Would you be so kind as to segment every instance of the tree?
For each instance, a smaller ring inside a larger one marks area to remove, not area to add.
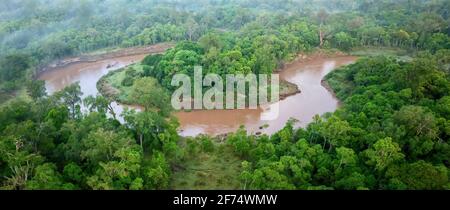
[[[243,161],[241,164],[242,170],[241,175],[240,173],[239,178],[241,181],[241,186],[242,190],[246,190],[248,185],[251,183],[249,183],[252,178],[251,169],[251,163],[247,161]]]
[[[129,138],[124,134],[116,133],[112,131],[106,131],[101,128],[97,130],[90,133],[86,139],[83,139],[83,143],[85,150],[81,154],[82,158],[86,160],[90,163],[94,165],[100,162],[104,161],[112,161],[116,156],[116,152],[122,148],[127,148],[133,146],[133,140]]]
[[[33,80],[27,83],[27,92],[32,99],[36,100],[42,97],[46,96],[46,94],[45,81],[39,80]]]
[[[304,158],[297,159],[296,157],[290,156],[282,156],[280,159],[281,164],[285,167],[284,170],[285,174],[289,174],[290,182],[292,183],[297,187],[304,188],[310,185],[312,178],[313,166],[310,161]]]
[[[135,131],[140,145],[143,150],[145,150],[143,145],[147,145],[151,148],[161,148],[161,142],[159,138],[159,134],[163,134],[168,127],[166,119],[161,115],[155,112],[140,112],[136,113],[135,111],[126,111],[124,114],[124,118],[129,128]]]
[[[411,37],[409,33],[401,29],[395,32],[394,31],[393,37],[395,40],[395,45],[400,46],[404,46],[402,45],[409,43],[407,42],[412,42]]]
[[[204,52],[208,52],[213,48],[220,51],[222,48],[224,44],[223,45],[222,41],[216,33],[208,33],[200,38],[198,42],[201,47],[206,51]]]
[[[85,175],[82,168],[78,165],[77,164],[72,162],[73,163],[70,163],[65,166],[64,167],[63,172],[63,176],[64,180],[67,180],[73,183],[78,184],[82,184],[84,180],[85,176]]]
[[[227,137],[227,143],[233,145],[236,152],[243,157],[248,157],[253,146],[252,138],[251,137],[247,137],[247,132],[244,127],[241,127],[237,132]]]
[[[145,111],[149,111],[154,110],[158,111],[161,115],[167,116],[170,111],[170,106],[167,106],[167,104],[170,104],[170,100],[166,90],[163,89],[154,78],[146,77],[135,80],[130,96],[134,102],[144,107]]]
[[[323,149],[328,143],[330,152],[333,147],[346,146],[350,144],[350,134],[351,128],[348,122],[344,121],[333,115],[333,116],[326,120],[319,129],[319,135],[324,138],[323,139]]]
[[[24,76],[26,71],[30,66],[30,57],[26,55],[22,54],[13,54],[0,58],[0,79],[3,81],[16,81],[22,79]]]
[[[337,189],[350,190],[363,190],[367,189],[366,184],[366,177],[362,174],[358,172],[354,172],[349,175],[335,182],[335,184],[334,184]]]
[[[401,149],[398,144],[392,141],[392,138],[386,138],[378,141],[369,149],[365,151],[365,154],[368,158],[367,164],[370,165],[375,166],[375,169],[379,171],[384,170],[384,169],[392,164],[401,160],[405,157],[401,152]]]
[[[54,94],[56,98],[60,99],[67,106],[68,106],[70,111],[71,115],[70,115],[72,119],[75,119],[77,114],[79,111],[79,103],[81,103],[81,98],[82,94],[81,89],[78,82],[73,84],[66,87],[62,90]]]
[[[404,106],[397,112],[393,116],[396,123],[404,128],[406,133],[402,138],[402,144],[408,144],[409,152],[414,155],[424,155],[429,153],[433,149],[434,145],[438,139],[439,130],[436,124],[436,120],[432,113],[428,112],[423,108],[419,106]]]
[[[112,105],[112,102],[110,101],[106,98],[100,95],[99,95],[95,97],[93,96],[89,96],[84,99],[83,102],[88,108],[90,112],[92,112],[96,111],[100,113],[106,114],[108,112],[112,115],[115,120],[116,118],[116,114]]]
[[[34,175],[31,180],[27,181],[26,188],[30,190],[49,190],[64,189],[66,190],[75,189],[75,185],[71,184],[64,183],[60,174],[56,171],[56,167],[54,164],[50,163],[45,163],[45,164],[37,166],[35,170]]]
[[[444,118],[449,119],[450,119],[450,96],[446,96],[438,100],[436,107],[438,111]]]
[[[199,26],[197,22],[192,18],[188,18],[186,22],[187,32],[187,37],[189,41],[194,41],[192,40],[196,39],[196,33],[198,33]]]
[[[5,171],[6,175],[6,179],[2,185],[2,188],[6,189],[15,190],[21,190],[26,188],[27,183],[33,176],[33,171],[35,167],[43,163],[43,157],[35,154],[30,154],[24,150],[23,152],[22,143],[17,139],[9,139],[9,142],[2,141],[0,145],[3,148],[0,148],[2,152],[0,157],[2,162],[5,163],[8,169]],[[14,145],[14,148],[4,148],[6,147],[5,143],[10,145],[10,146]]]
[[[354,41],[354,39],[348,34],[344,32],[340,32],[334,35],[335,41],[336,42],[338,47],[344,50],[350,50],[353,45]]]
[[[446,184],[448,183],[448,169],[443,166],[435,166],[430,163],[421,160],[413,163],[408,164],[404,164],[390,169],[386,172],[386,177],[390,178],[389,184],[392,189],[405,189],[416,190],[420,189],[425,190],[435,190],[444,189]]]
[[[324,27],[329,16],[329,15],[326,10],[322,9],[317,13],[317,20],[319,24],[319,33],[320,47],[323,47],[325,38],[326,36],[325,32]]]
[[[336,151],[337,165],[336,170],[340,170],[342,167],[347,166],[353,166],[357,164],[357,161],[358,159],[354,151],[351,149],[343,147],[340,147],[336,149]]]
[[[142,159],[143,155],[141,150],[140,150],[135,147],[124,147],[117,150],[114,154],[114,158],[115,160],[107,162],[100,162],[99,165],[100,166],[95,173],[95,174],[87,178],[87,183],[92,189],[97,190],[116,190],[131,189],[135,189],[140,187],[141,178],[138,176],[141,168]]]
[[[156,150],[152,157],[149,166],[144,168],[144,173],[146,185],[146,189],[167,189],[169,185],[170,177],[170,169],[168,164],[164,156],[161,152],[156,152]]]
[[[153,55],[146,56],[142,62],[142,64],[149,66],[157,66],[163,57],[163,55],[161,54],[151,54]]]
[[[450,47],[450,38],[448,35],[441,33],[436,33],[432,35],[426,43],[428,49],[429,49],[433,52],[435,52],[441,49],[449,49]]]
[[[158,54],[154,55],[150,55],[144,58],[145,59],[141,62],[144,66],[143,68],[144,72],[144,76],[149,77],[153,77],[160,81],[161,80],[162,80],[164,75],[163,74],[164,72],[159,69],[158,68],[159,64],[161,61],[163,57],[163,55],[161,54]]]
[[[270,50],[266,48],[257,48],[254,55],[256,60],[253,68],[255,74],[268,74],[272,73],[272,71],[276,69],[276,61],[272,54],[270,54]]]
[[[268,166],[266,166],[259,168],[255,169],[252,173],[252,177],[250,183],[251,183],[248,189],[260,189],[264,190],[285,189],[290,190],[295,189],[295,186],[291,183],[289,182],[289,178],[285,175],[277,170],[277,164],[278,163],[274,162]]]

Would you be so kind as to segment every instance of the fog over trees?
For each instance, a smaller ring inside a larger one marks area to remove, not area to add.
[[[152,0],[7,0],[0,3],[0,188],[13,190],[30,189],[190,189],[306,189],[311,190],[334,189],[390,189],[450,189],[450,35],[450,0]],[[193,76],[193,66],[202,65],[205,73],[227,74],[234,73],[272,73],[285,63],[294,60],[299,53],[315,55],[344,54],[361,55],[357,62],[326,75],[325,81],[343,104],[335,112],[315,117],[313,122],[303,128],[296,128],[294,120],[290,120],[283,129],[272,135],[253,135],[244,128],[225,136],[214,137],[203,135],[188,138],[179,136],[179,123],[169,106],[172,76],[178,72]],[[149,55],[135,67],[124,68],[124,77],[115,81],[119,90],[129,90],[129,97],[123,101],[144,106],[143,112],[128,110],[118,117],[110,104],[116,99],[103,95],[84,97],[79,84],[75,83],[52,95],[46,93],[44,82],[36,80],[37,73],[52,62],[68,57],[109,50],[151,45],[170,41],[175,46],[159,55]],[[391,51],[402,51],[404,55],[391,55]]]

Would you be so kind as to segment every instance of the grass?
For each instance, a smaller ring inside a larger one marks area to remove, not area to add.
[[[171,189],[182,190],[188,189],[193,190],[204,190],[209,189],[228,190],[239,189],[240,185],[238,177],[241,172],[241,164],[242,160],[236,155],[231,147],[223,143],[214,143],[214,149],[211,151],[199,151],[186,154],[186,160],[183,161],[182,168],[179,168],[173,171],[171,183]]]
[[[124,49],[119,46],[115,46],[113,47],[109,47],[96,50],[85,54],[86,55],[92,56],[101,55],[108,53],[115,52],[120,50],[122,49]]]
[[[297,85],[293,84],[283,80],[281,80],[279,90],[281,98],[289,96],[294,95],[300,92]]]
[[[99,80],[98,88],[102,94],[117,101],[121,103],[127,104],[131,104],[130,94],[133,86],[126,86],[122,85],[122,82],[126,76],[126,69],[132,68],[136,70],[136,73],[140,74],[143,73],[143,67],[140,63],[136,63],[129,66],[109,73]],[[111,90],[111,86],[113,90]]]
[[[341,70],[337,70],[329,73],[325,78],[326,83],[336,95],[336,97],[342,101],[350,94],[347,90],[351,90],[353,86],[350,82],[345,79],[345,71]],[[345,67],[340,67],[343,68],[347,68]]]
[[[366,57],[375,56],[380,56],[380,55],[396,57],[397,58],[404,61],[408,61],[412,59],[411,54],[411,52],[405,49],[393,47],[364,47],[362,48],[354,48],[350,53],[350,55],[357,56],[368,56]]]
[[[143,73],[143,67],[141,63],[137,63],[115,71],[109,73],[99,80],[98,84],[98,88],[103,95],[124,104],[132,104],[133,102],[130,97],[131,89],[132,91],[132,86],[127,87],[122,85],[122,81],[126,78],[126,70],[130,68],[135,69],[138,75]],[[282,98],[296,94],[300,91],[296,85],[283,80],[280,81],[280,85],[279,89],[281,98]]]

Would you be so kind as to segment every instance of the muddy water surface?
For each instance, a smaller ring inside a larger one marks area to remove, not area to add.
[[[204,133],[204,134],[217,135],[235,131],[240,125],[244,125],[249,131],[249,133],[262,133],[271,134],[281,129],[290,118],[294,118],[300,121],[296,126],[304,126],[311,122],[314,115],[319,114],[319,115],[336,110],[339,105],[339,101],[325,88],[320,84],[323,77],[331,71],[341,66],[349,64],[355,61],[356,57],[346,56],[332,58],[317,58],[306,61],[299,62],[295,62],[287,66],[280,74],[280,78],[286,80],[299,86],[301,93],[296,95],[291,96],[275,104],[261,108],[257,110],[221,110],[180,112],[176,114],[180,121],[180,134],[184,136],[193,136]],[[46,81],[47,92],[51,94],[75,82],[79,82],[84,96],[99,94],[96,85],[97,81],[108,72],[122,68],[133,63],[141,61],[147,54],[139,54],[137,55],[116,57],[104,59],[92,62],[78,62],[44,72],[38,78]],[[120,114],[124,107],[116,103],[114,105],[116,113]],[[278,116],[272,120],[262,120],[262,116]],[[268,125],[267,128],[261,129],[262,125]],[[279,112],[276,112],[276,107],[279,107]]]
[[[240,125],[244,125],[250,133],[262,133],[271,134],[283,128],[287,121],[292,117],[300,121],[296,126],[305,126],[312,121],[313,117],[317,114],[321,115],[327,112],[333,112],[338,108],[339,102],[334,95],[321,85],[321,81],[328,73],[337,68],[354,62],[357,58],[349,56],[342,56],[334,58],[317,58],[307,61],[300,62],[295,62],[285,68],[280,74],[280,79],[284,79],[299,86],[301,93],[287,98],[281,101],[276,104],[256,110],[226,110],[198,111],[179,113],[177,115],[181,124],[181,135],[186,136],[194,136],[201,133],[214,134],[222,134],[235,131]],[[272,120],[262,120],[261,117],[267,115],[272,116],[277,115],[276,108],[279,107],[278,117]],[[264,125],[269,127],[261,129]]]
[[[39,76],[39,79],[46,81],[46,85],[47,91],[50,94],[63,89],[65,87],[73,83],[78,82],[80,83],[81,90],[84,94],[84,96],[93,95],[97,95],[98,91],[96,87],[97,82],[99,79],[110,71],[113,71],[142,60],[146,56],[145,55],[138,55],[128,56],[102,60],[93,62],[82,62],[71,64],[67,66],[50,70],[43,73]]]

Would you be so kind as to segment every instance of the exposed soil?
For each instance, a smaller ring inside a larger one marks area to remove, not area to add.
[[[127,48],[123,49],[119,49],[107,52],[98,54],[92,53],[79,56],[71,57],[66,58],[55,61],[44,67],[39,70],[37,76],[38,78],[43,72],[55,70],[68,67],[68,66],[75,65],[83,63],[91,63],[98,62],[104,60],[112,59],[120,57],[125,57],[137,55],[148,54],[153,54],[162,53],[175,45],[172,43],[160,43],[158,44],[148,46]],[[108,65],[106,68],[111,68],[117,66],[119,62],[115,62]]]
[[[302,54],[292,61],[283,65],[278,71],[281,81],[288,81],[284,84],[286,92],[282,92],[281,100],[277,103],[263,106],[259,109],[227,110],[203,110],[188,112],[179,112],[175,114],[180,121],[180,135],[185,136],[194,136],[200,134],[218,135],[233,132],[241,125],[245,126],[250,134],[271,134],[282,128],[289,119],[295,118],[300,121],[296,126],[305,126],[311,121],[314,115],[333,111],[339,106],[339,102],[332,91],[327,90],[327,85],[323,83],[323,78],[331,71],[341,66],[354,62],[357,58],[339,53],[331,53],[324,51],[319,51],[311,54]],[[75,82],[80,82],[81,89],[86,96],[98,94],[97,82],[106,74],[142,60],[148,54],[162,52],[172,46],[168,44],[160,44],[155,46],[122,50],[101,55],[95,55],[91,58],[80,57],[76,59],[71,59],[60,62],[43,73],[40,78],[46,81],[46,86],[49,94]],[[120,91],[108,84],[100,84],[103,93],[110,95],[116,95]],[[125,106],[115,103],[114,110],[119,115]],[[262,117],[272,115],[274,110],[279,110],[277,117],[272,120]],[[261,129],[264,124],[269,126]]]

